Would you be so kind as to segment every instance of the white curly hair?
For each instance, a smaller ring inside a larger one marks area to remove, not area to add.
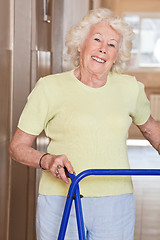
[[[134,35],[132,27],[127,24],[123,19],[115,15],[111,10],[104,8],[98,8],[100,9],[90,10],[88,13],[78,24],[72,27],[71,28],[67,34],[65,43],[67,50],[68,55],[70,55],[70,59],[74,66],[78,67],[80,63],[80,54],[78,50],[78,46],[83,43],[89,31],[91,26],[102,21],[104,21],[107,23],[122,36],[122,42],[119,50],[117,59],[115,63],[113,65],[111,69],[111,72],[115,72],[119,73],[123,71],[124,70],[126,66],[126,62],[130,59],[132,46],[132,42]]]

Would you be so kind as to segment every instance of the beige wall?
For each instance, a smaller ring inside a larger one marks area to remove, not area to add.
[[[145,86],[145,89],[148,99],[150,99],[150,95],[156,93],[160,94],[160,72],[135,72],[137,73],[131,72],[133,73],[128,73],[136,76],[137,80],[141,81]],[[129,132],[129,137],[132,138],[143,138],[142,134],[140,132],[136,126],[132,125]]]
[[[123,13],[128,12],[160,12],[160,1],[158,0],[151,0],[153,1],[147,0],[120,0],[102,0],[102,7],[110,8],[112,10],[117,14],[120,16],[123,16]],[[150,94],[155,93],[160,93],[160,71],[149,71],[147,68],[147,71],[135,72],[126,72],[135,76],[136,76],[137,80],[141,81],[145,86],[146,93],[148,98],[150,98]],[[133,125],[132,125],[129,132],[129,138],[143,138],[143,137],[139,130]]]
[[[133,0],[102,0],[101,2],[103,7],[109,8],[114,11],[118,14],[120,15],[127,11],[136,12],[159,12],[160,10],[160,1],[158,0]]]

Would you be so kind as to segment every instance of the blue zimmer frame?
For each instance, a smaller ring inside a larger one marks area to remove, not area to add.
[[[76,176],[73,174],[67,173],[67,175],[71,180],[72,182],[69,189],[67,198],[64,210],[60,228],[59,233],[58,240],[64,240],[65,235],[69,218],[70,213],[73,200],[75,200],[75,206],[77,223],[79,239],[81,240],[85,240],[85,234],[83,216],[81,201],[81,197],[79,189],[79,182],[84,178],[91,175],[135,175],[139,175],[143,176],[150,175],[154,176],[156,175],[160,175],[160,170],[158,169],[91,169],[83,171]]]

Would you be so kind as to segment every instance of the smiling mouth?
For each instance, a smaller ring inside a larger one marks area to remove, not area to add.
[[[93,56],[92,55],[92,59],[100,63],[105,63],[106,61],[100,58]]]

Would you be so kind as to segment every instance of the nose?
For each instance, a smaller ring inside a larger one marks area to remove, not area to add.
[[[99,51],[100,53],[105,54],[107,53],[107,48],[106,44],[101,44],[101,46],[99,46]]]
[[[102,49],[100,49],[99,52],[105,54],[106,54],[106,50]]]

